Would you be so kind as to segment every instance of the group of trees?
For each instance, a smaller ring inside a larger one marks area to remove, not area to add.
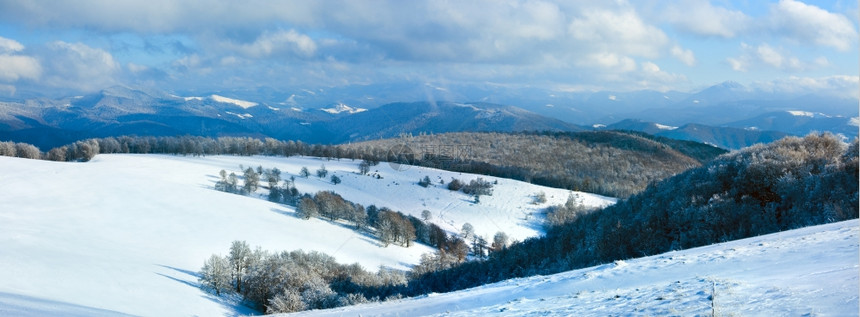
[[[363,230],[368,224],[368,220],[367,213],[362,205],[353,203],[344,199],[338,194],[332,191],[321,191],[312,196],[305,194],[300,198],[296,207],[296,216],[303,219],[309,219],[315,217],[325,218],[330,221],[346,220],[354,224],[356,230]]]
[[[574,221],[579,216],[593,211],[596,209],[577,202],[578,194],[571,194],[568,198],[564,205],[549,206],[546,211],[545,227],[549,229],[550,228],[560,226]],[[542,192],[536,196],[536,202],[546,202],[545,194]]]
[[[467,184],[458,179],[454,178],[448,183],[447,188],[452,191],[458,191],[462,190],[464,194],[475,196],[492,196],[493,188],[494,183],[487,181],[480,177],[476,179],[472,180]],[[426,182],[429,186],[430,179],[426,177],[420,182]],[[419,182],[419,185],[426,186]]]
[[[68,145],[52,149],[46,153],[42,153],[38,148],[32,145],[24,143],[6,142],[0,142],[0,156],[5,156],[32,159],[42,159],[56,161],[88,161],[101,151],[101,145],[97,140],[89,139],[91,140],[78,141]]]
[[[276,168],[267,169],[260,166],[256,168],[239,166],[243,176],[223,170],[219,172],[220,178],[214,186],[216,190],[245,195],[254,194],[261,186],[261,182],[265,181],[269,190],[268,201],[287,204],[296,207],[296,217],[303,219],[319,218],[334,222],[345,222],[353,225],[355,230],[364,231],[377,237],[382,245],[387,246],[393,244],[409,247],[415,242],[421,243],[435,247],[442,252],[456,255],[456,264],[464,261],[469,254],[484,256],[488,250],[494,250],[482,237],[471,235],[449,238],[447,232],[429,221],[430,217],[429,210],[424,214],[425,220],[388,208],[371,205],[366,208],[360,204],[349,201],[333,191],[320,191],[313,195],[301,193],[295,186],[295,175],[287,179],[282,179],[283,172]],[[492,184],[480,178],[469,183],[479,190],[491,189]],[[310,172],[303,166],[298,175],[308,177]],[[341,181],[333,175],[332,183],[336,184]],[[326,169],[323,164],[318,172]]]
[[[37,159],[41,158],[42,154],[37,147],[29,144],[24,143],[6,142],[0,142],[0,156],[17,157],[22,158],[33,159]]]
[[[227,256],[213,255],[205,261],[199,273],[199,280],[201,287],[213,292],[217,295],[238,294],[258,309],[270,313],[283,313],[314,309],[323,309],[381,300],[401,293],[397,289],[406,285],[407,279],[403,272],[382,268],[376,273],[368,272],[358,264],[345,265],[337,263],[333,257],[315,251],[269,252],[257,248],[252,250],[245,241],[233,241]]]

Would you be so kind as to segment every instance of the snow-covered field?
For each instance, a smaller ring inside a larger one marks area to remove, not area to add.
[[[341,308],[323,311],[311,311],[295,314],[301,316],[412,316],[433,315],[456,316],[770,316],[857,316],[860,312],[858,297],[860,293],[858,230],[860,222],[853,220],[805,228],[654,256],[624,261],[552,275],[515,279],[457,292],[424,296],[419,298]]]
[[[549,205],[563,203],[571,192],[485,176],[488,181],[498,181],[493,196],[483,197],[478,205],[472,204],[472,197],[437,186],[422,188],[415,183],[426,175],[436,182],[454,177],[467,182],[479,176],[414,167],[404,171],[394,170],[386,162],[370,169],[382,179],[357,174],[358,161],[327,161],[316,158],[239,157],[235,156],[188,157],[162,155],[99,155],[89,163],[63,163],[0,157],[0,316],[89,316],[125,314],[151,316],[216,316],[252,313],[248,310],[198,290],[195,273],[211,254],[226,254],[232,241],[243,240],[267,250],[315,250],[330,254],[343,263],[359,263],[371,271],[381,266],[405,269],[419,262],[420,254],[433,251],[425,246],[383,248],[372,238],[342,226],[315,219],[306,221],[295,218],[293,208],[269,202],[259,197],[247,197],[219,192],[212,189],[221,169],[241,174],[238,165],[282,169],[284,178],[297,174],[304,165],[313,173],[321,164],[344,181],[338,186],[312,176],[307,179],[296,177],[300,192],[313,193],[320,190],[334,190],[345,198],[364,205],[375,204],[418,216],[426,209],[432,212],[434,222],[452,232],[458,232],[464,222],[472,223],[477,234],[490,238],[496,231],[504,231],[517,240],[540,234],[540,218],[534,214]],[[580,193],[577,198],[587,205],[601,206],[613,203],[615,199]],[[533,195],[540,191],[546,192],[548,203],[531,205]],[[256,196],[266,195],[261,189]]]

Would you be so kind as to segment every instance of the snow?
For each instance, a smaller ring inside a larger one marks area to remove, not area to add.
[[[786,111],[789,113],[794,116],[801,116],[810,117],[814,117],[814,115],[812,112],[802,111]]]
[[[860,127],[860,117],[851,117],[848,124],[853,126],[857,126]]]
[[[432,248],[421,245],[405,248],[393,245],[383,249],[373,238],[342,225],[317,219],[303,220],[296,218],[292,207],[266,201],[264,188],[251,197],[218,192],[212,189],[221,168],[239,174],[239,165],[282,169],[284,178],[297,174],[304,165],[313,172],[324,163],[330,174],[338,175],[343,183],[334,186],[326,179],[296,177],[297,189],[306,193],[332,189],[349,200],[365,205],[374,204],[418,216],[425,209],[432,211],[433,221],[451,232],[458,232],[464,222],[470,222],[478,234],[490,238],[496,231],[505,231],[516,240],[541,234],[539,211],[551,204],[562,204],[572,192],[486,176],[489,181],[498,181],[493,196],[483,196],[479,205],[472,204],[472,198],[460,192],[452,192],[436,184],[428,188],[417,186],[418,180],[426,175],[435,181],[455,177],[467,182],[480,176],[417,167],[394,169],[385,162],[370,169],[382,179],[357,174],[359,160],[330,161],[308,157],[250,157],[228,156],[190,157],[163,155],[99,155],[88,163],[67,163],[0,157],[0,241],[0,315],[49,316],[57,314],[87,316],[128,314],[150,316],[218,316],[253,313],[234,302],[214,297],[198,289],[196,272],[211,254],[227,254],[231,241],[244,240],[250,245],[273,251],[302,249],[320,251],[333,256],[341,263],[359,263],[370,271],[382,266],[405,270],[418,263],[422,253],[432,252]],[[574,193],[583,203],[602,206],[613,203],[615,199],[582,193]],[[549,202],[539,205],[531,204],[532,196],[539,191],[545,192]]]
[[[205,99],[210,99],[216,102],[232,104],[240,107],[246,109],[259,105],[255,102],[234,99],[214,94],[208,97],[182,97],[186,101],[196,100],[201,101]]]
[[[658,129],[663,130],[674,130],[678,128],[679,127],[673,126],[664,125],[656,123],[655,124],[655,125]]]
[[[235,105],[245,109],[258,105],[258,103],[254,102],[247,101],[229,98],[213,94],[213,95],[210,96],[211,99],[217,102],[234,104]]]
[[[853,316],[858,315],[860,287],[858,232],[860,221],[852,220],[843,222],[805,228],[642,258],[616,262],[552,275],[514,279],[461,291],[443,294],[432,294],[416,298],[294,314],[300,316],[412,316],[433,315],[456,316],[540,316],[548,315],[569,316],[617,315],[744,316]]]
[[[332,114],[337,114],[344,113],[353,114],[366,111],[368,110],[364,108],[354,108],[344,104],[340,103],[331,108],[322,108],[319,110]]]
[[[225,113],[236,116],[241,119],[246,119],[251,118],[254,116],[252,115],[247,113],[243,114],[236,113],[234,112],[226,111]]]

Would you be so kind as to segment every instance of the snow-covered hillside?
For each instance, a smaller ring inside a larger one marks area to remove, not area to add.
[[[375,204],[419,216],[424,209],[432,211],[432,221],[453,232],[458,232],[464,222],[471,222],[477,234],[491,237],[496,231],[505,231],[516,240],[540,234],[540,218],[533,214],[551,204],[562,204],[570,192],[510,180],[484,177],[490,181],[498,181],[493,196],[483,196],[479,205],[472,204],[472,197],[445,189],[438,185],[424,188],[415,184],[424,176],[447,181],[454,177],[467,182],[479,176],[414,167],[401,172],[384,163],[371,168],[371,173],[382,178],[358,174],[358,160],[328,161],[316,158],[239,157],[235,156],[187,157],[160,155],[98,155],[89,163],[64,163],[0,157],[0,303],[0,315],[73,315],[216,316],[251,312],[198,290],[196,272],[211,254],[226,254],[233,240],[243,240],[267,250],[315,250],[330,254],[343,263],[359,263],[371,271],[382,265],[405,270],[418,262],[421,254],[433,251],[422,244],[407,248],[392,245],[382,249],[375,239],[342,226],[315,219],[301,220],[293,216],[294,208],[265,201],[262,189],[253,198],[212,190],[220,169],[239,173],[239,165],[282,169],[284,178],[297,174],[302,166],[315,171],[324,163],[330,174],[338,175],[343,182],[335,186],[326,179],[296,177],[297,188],[302,192],[311,193],[321,190],[334,190],[345,198],[364,205]],[[590,205],[605,205],[614,202],[611,198],[579,193],[579,200]],[[533,194],[544,190],[549,201],[540,205],[531,204]]]
[[[297,316],[410,316],[433,315],[456,316],[605,316],[633,315],[652,316],[672,315],[677,316],[857,316],[859,311],[860,277],[858,235],[860,221],[852,220],[843,222],[805,228],[627,261],[623,261],[552,275],[515,279],[458,292],[430,295],[417,298],[319,311],[301,312]]]

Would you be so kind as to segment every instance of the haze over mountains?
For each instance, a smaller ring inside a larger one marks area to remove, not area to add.
[[[408,134],[472,131],[578,131],[594,129],[619,129],[639,131],[672,138],[703,142],[729,149],[741,148],[755,143],[772,141],[788,135],[804,135],[813,131],[827,131],[853,138],[858,133],[857,99],[821,94],[776,94],[749,88],[733,82],[725,82],[694,93],[644,91],[624,92],[556,92],[539,89],[508,89],[501,87],[463,87],[456,89],[427,86],[422,87],[366,86],[313,91],[301,89],[291,93],[267,89],[211,93],[192,96],[179,96],[160,91],[115,86],[93,94],[55,99],[37,97],[0,102],[0,139],[36,144],[44,150],[85,138],[125,135],[148,135],[253,136],[331,144],[391,137]],[[403,102],[412,100],[430,100],[421,102]]]

